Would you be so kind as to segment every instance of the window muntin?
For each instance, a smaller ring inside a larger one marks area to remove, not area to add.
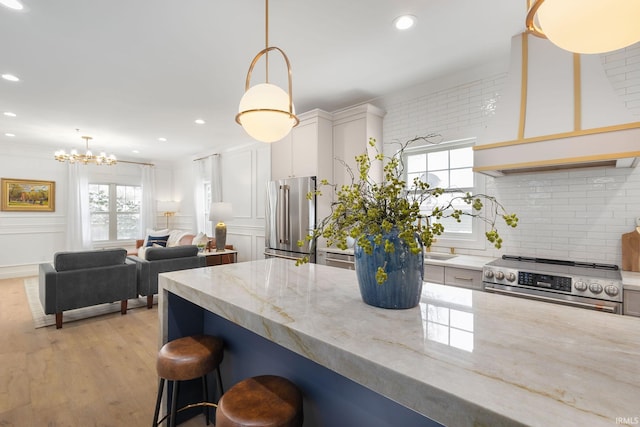
[[[111,184],[89,184],[89,206],[91,222],[92,241],[110,241],[136,239],[141,235],[140,228],[140,213],[142,198],[142,188],[138,186]]]

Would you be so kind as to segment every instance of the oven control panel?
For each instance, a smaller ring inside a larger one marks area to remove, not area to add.
[[[570,277],[566,277],[520,271],[518,274],[518,284],[520,285],[553,290],[564,292],[571,292],[572,288],[572,280]]]
[[[622,301],[622,286],[620,281],[601,278],[592,277],[553,275],[552,274],[523,271],[497,266],[487,266],[483,267],[483,281],[486,283],[511,286],[550,291],[550,292],[567,294],[620,302]]]

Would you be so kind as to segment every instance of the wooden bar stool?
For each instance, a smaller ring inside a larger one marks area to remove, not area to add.
[[[160,378],[153,424],[154,427],[159,424],[158,420],[165,380],[173,383],[173,389],[170,412],[160,420],[160,424],[168,417],[170,417],[170,426],[175,426],[177,412],[194,407],[201,406],[205,408],[207,425],[210,423],[207,407],[216,407],[214,403],[208,401],[207,374],[216,369],[219,393],[223,393],[222,383],[219,366],[223,358],[223,343],[221,339],[207,335],[195,335],[181,338],[168,342],[158,351],[157,364],[157,373]],[[178,410],[177,406],[179,382],[198,378],[202,378],[203,388],[203,402],[188,405]]]
[[[239,382],[226,392],[219,401],[216,413],[216,427],[301,427],[303,422],[302,394],[295,385],[286,378],[270,375],[249,378]]]

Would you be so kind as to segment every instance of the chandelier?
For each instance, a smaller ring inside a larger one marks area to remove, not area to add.
[[[546,38],[559,47],[571,52],[583,54],[592,54],[608,52],[623,48],[640,41],[640,1],[634,0],[528,0],[528,11],[526,19],[526,26],[528,31],[537,36]]]
[[[76,149],[72,149],[68,155],[64,150],[59,150],[54,153],[55,159],[61,162],[78,163],[88,164],[93,163],[99,165],[115,165],[117,162],[116,156],[112,155],[107,156],[103,151],[98,155],[94,155],[89,149],[89,141],[93,138],[89,136],[81,136],[85,140],[86,150],[84,154],[78,153]]]
[[[286,54],[279,47],[269,46],[268,33],[269,28],[268,21],[268,0],[265,0],[265,48],[256,55],[251,63],[247,74],[245,86],[245,93],[241,99],[239,106],[239,111],[235,119],[237,123],[241,125],[250,136],[262,142],[275,142],[286,136],[293,128],[299,124],[299,120],[295,115],[292,98],[292,74],[290,62]],[[269,83],[268,55],[269,51],[277,51],[282,55],[286,64],[288,73],[288,93],[279,87]],[[257,62],[265,54],[266,70],[266,82],[249,88],[253,69]]]

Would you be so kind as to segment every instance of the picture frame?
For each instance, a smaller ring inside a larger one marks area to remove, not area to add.
[[[38,180],[22,179],[1,178],[0,183],[1,205],[0,209],[4,211],[45,212],[55,212],[55,182]]]

